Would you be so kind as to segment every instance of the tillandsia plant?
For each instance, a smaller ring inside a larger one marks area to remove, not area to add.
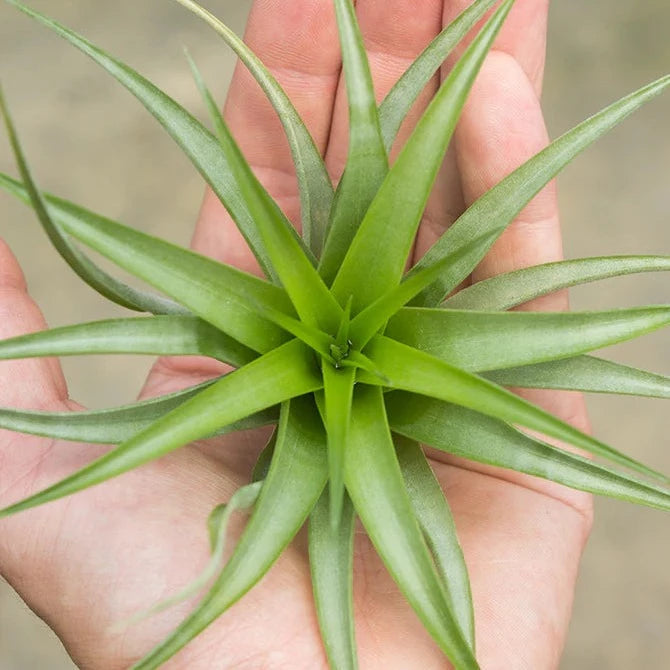
[[[668,256],[599,257],[549,263],[462,285],[516,216],[578,153],[670,85],[669,75],[621,99],[560,137],[476,200],[408,271],[408,263],[428,199],[469,93],[515,1],[476,0],[427,46],[378,106],[352,1],[334,0],[349,110],[349,145],[345,171],[334,189],[321,155],[291,101],[257,56],[217,18],[191,0],[176,0],[221,35],[264,90],[286,132],[300,189],[301,235],[255,176],[193,61],[193,76],[211,117],[211,131],[144,77],[65,27],[14,0],[8,1],[86,54],[127,88],[156,118],[194,164],[231,215],[262,270],[264,279],[150,236],[41,191],[32,176],[4,99],[0,102],[21,178],[0,175],[1,187],[31,205],[54,246],[83,280],[111,301],[149,316],[80,324],[0,341],[0,359],[111,353],[205,356],[232,366],[234,371],[184,390],[115,409],[65,413],[0,408],[0,428],[68,441],[117,445],[61,481],[0,511],[2,518],[68,496],[121,475],[200,439],[265,426],[274,427],[249,482],[209,516],[212,562],[191,587],[150,609],[148,615],[207,590],[190,615],[134,668],[159,668],[246,594],[263,577],[307,521],[310,569],[320,630],[331,667],[341,670],[358,667],[353,612],[354,529],[357,518],[419,620],[456,669],[477,669],[473,602],[467,569],[449,506],[421,445],[475,462],[542,478],[567,486],[664,510],[670,509],[668,478],[506,389],[510,387],[670,397],[669,379],[587,354],[670,324],[670,307],[664,305],[589,312],[509,311],[529,301],[575,285],[621,275],[670,270]],[[404,120],[443,61],[479,25],[392,162],[388,156]],[[78,241],[162,292],[158,295],[125,285],[83,254]],[[225,548],[228,519],[237,508],[252,511],[232,552]],[[584,456],[549,440],[578,448]]]

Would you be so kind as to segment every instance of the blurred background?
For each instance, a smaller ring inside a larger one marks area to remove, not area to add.
[[[84,57],[5,4],[0,7],[0,75],[40,186],[116,219],[183,244],[187,243],[203,189],[197,174],[151,117],[123,90]],[[562,666],[565,670],[667,668],[670,655],[670,570],[670,525],[661,513],[617,502],[599,500],[594,531],[584,557],[567,648]],[[670,253],[670,94],[641,111],[566,170],[559,182],[567,257],[623,253]],[[595,0],[585,3],[553,3],[544,103],[552,138],[611,101],[670,70],[670,4],[665,0],[641,0],[633,4]],[[232,70],[232,61],[217,37],[174,3],[126,0],[108,3],[81,0],[32,0],[31,5],[70,25],[137,68],[202,117],[203,110],[181,51],[186,44],[222,101]],[[0,235],[8,241],[25,267],[32,294],[44,309],[50,325],[55,326],[122,314],[80,283],[50,247],[29,211],[0,193]],[[668,414],[661,401],[595,397],[589,400],[595,431],[604,440],[669,473]],[[5,670],[59,670],[74,667],[56,639],[0,579],[0,669]],[[72,396],[92,407],[109,406],[130,400],[140,387],[150,360],[101,358],[64,362]],[[574,291],[573,306],[580,309],[669,302],[668,277],[648,275]],[[607,353],[616,360],[670,374],[670,352],[667,333],[648,336],[634,344],[616,347]],[[242,31],[249,0],[209,3],[236,31]],[[15,174],[7,143],[0,138],[0,170]]]

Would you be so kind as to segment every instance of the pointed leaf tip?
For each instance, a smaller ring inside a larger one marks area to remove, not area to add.
[[[480,69],[515,0],[505,0],[470,45],[444,82],[422,116],[370,204],[338,270],[332,285],[333,294],[341,301],[351,295],[355,295],[354,314],[360,312],[378,299],[392,287],[400,283],[426,204],[468,95]]]
[[[349,497],[345,495],[342,517],[338,529],[333,529],[329,521],[330,506],[327,491],[325,491],[310,515],[309,524],[309,557],[314,597],[322,638],[331,667],[341,670],[359,670],[356,649],[353,604],[353,562],[355,519],[354,509]]]
[[[174,0],[210,26],[236,54],[262,89],[275,110],[284,129],[292,155],[298,181],[301,204],[302,236],[316,258],[321,255],[325,237],[329,214],[334,194],[333,187],[322,157],[305,125],[288,96],[270,72],[248,46],[227,26],[210,12],[192,0]]]
[[[319,267],[320,274],[330,286],[367,210],[388,171],[388,157],[383,143],[374,88],[367,55],[351,0],[334,0],[340,41],[349,112],[349,147],[346,165],[338,186],[333,202],[324,252]]]
[[[670,75],[666,75],[615,102],[555,140],[546,148],[531,158],[473,203],[466,211],[437,241],[411,271],[416,272],[466,244],[476,235],[486,230],[496,231],[499,236],[529,202],[557,175],[582,152],[639,108],[657,96],[670,86]],[[480,259],[473,254],[469,263],[454,272],[448,267],[440,279],[419,295],[414,304],[424,306],[436,306],[476,267]]]

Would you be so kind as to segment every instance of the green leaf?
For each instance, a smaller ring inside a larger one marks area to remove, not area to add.
[[[256,503],[264,481],[258,481],[251,484],[241,487],[234,493],[229,502],[217,506],[212,512],[208,520],[208,527],[210,539],[210,545],[213,557],[218,556],[218,564],[223,560],[226,531],[230,517],[234,511],[248,509]]]
[[[208,520],[208,528],[210,535],[211,557],[206,566],[197,578],[177,593],[157,603],[148,609],[135,615],[122,625],[123,630],[171,608],[194,597],[204,589],[222,567],[226,545],[226,534],[230,518],[233,512],[248,509],[254,505],[260,493],[263,482],[256,482],[238,489],[227,503],[219,505],[212,511]]]
[[[345,496],[342,514],[337,528],[333,528],[330,518],[331,505],[328,493],[324,492],[312,511],[309,520],[309,555],[313,590],[320,629],[330,666],[339,670],[358,670],[354,624],[353,595],[353,562],[355,519],[354,509],[348,496]]]
[[[527,388],[537,388],[632,395],[661,398],[670,398],[670,377],[649,372],[592,356],[575,357],[503,370],[483,373],[486,378],[500,385]]]
[[[97,266],[93,261],[80,251],[60,229],[52,217],[55,215],[53,199],[41,194],[34,181],[24,155],[13,123],[0,88],[0,111],[3,115],[14,155],[25,184],[15,180],[8,176],[0,173],[0,186],[22,200],[33,208],[41,225],[54,247],[75,273],[92,288],[111,301],[129,309],[157,313],[179,313],[185,311],[165,298],[135,289],[116,279]]]
[[[540,477],[574,488],[665,510],[670,509],[670,490],[635,478],[530,437],[502,422],[458,406],[406,393],[393,393],[384,395],[393,431],[459,457]]]
[[[315,327],[309,325],[284,313],[266,306],[262,310],[263,315],[269,320],[306,344],[315,351],[328,359],[331,358],[331,347],[334,341],[332,337]]]
[[[571,444],[642,474],[664,480],[668,478],[588,435],[519,397],[492,383],[449,364],[430,355],[385,337],[377,336],[368,347],[368,354],[381,371],[390,379],[393,387],[459,405],[512,424],[517,424]],[[374,376],[363,379],[368,384],[379,383]]]
[[[243,368],[227,375],[180,406],[157,420],[151,426],[77,472],[48,488],[0,511],[0,518],[55,500],[93,486],[167,454],[188,443],[211,435],[224,426],[291,398],[319,389],[323,385],[310,353],[301,342],[293,340],[279,348],[257,359]]]
[[[565,134],[524,164],[477,200],[439,239],[412,270],[417,271],[436,262],[447,254],[469,243],[474,238],[488,231],[497,231],[500,235],[504,230],[541,189],[581,152],[637,109],[663,92],[670,84],[670,74],[642,88],[608,107]],[[422,306],[433,306],[438,304],[464,279],[469,275],[483,257],[473,254],[468,265],[455,271],[447,270],[437,282],[415,299],[414,304]]]
[[[372,361],[364,355],[355,350],[351,350],[346,359],[344,359],[339,363],[343,367],[350,367],[362,370],[374,376],[383,383],[387,383],[387,378],[377,369]]]
[[[469,577],[463,554],[456,532],[454,521],[445,495],[426,458],[420,445],[413,440],[396,435],[394,441],[400,466],[414,512],[423,531],[435,560],[436,566],[456,619],[470,646],[474,651],[475,643],[474,612]]]
[[[292,313],[292,306],[284,291],[253,276],[95,214],[66,201],[50,197],[47,207],[57,213],[59,227],[109,258],[125,269],[193,308],[201,316],[237,340],[236,333],[250,338],[251,348],[264,352],[286,340],[287,336],[258,314],[267,306]],[[170,309],[171,302],[160,299],[166,304],[166,310],[188,312],[178,306]]]
[[[265,446],[259,455],[252,472],[252,481],[255,482],[260,481],[265,479],[270,468],[275,449],[277,438],[277,430],[275,426],[270,437]],[[273,422],[277,424],[277,419]]]
[[[386,332],[387,336],[432,355],[460,368],[471,371],[501,369],[573,356],[637,337],[670,324],[670,306],[653,306],[597,312],[479,312],[426,308],[405,308],[390,320]]]
[[[275,310],[293,313],[290,301],[282,289],[254,276],[141,232],[96,215],[90,215],[82,210],[74,216],[64,217],[61,222],[62,229],[113,261],[121,267],[158,288],[187,307],[194,313],[253,350],[264,353],[286,341],[289,336],[262,315],[265,306]]]
[[[346,485],[356,510],[370,538],[393,577],[431,635],[456,667],[465,670],[478,668],[478,664],[453,614],[417,520],[406,490],[387,423],[381,390],[363,386],[356,389],[354,400],[350,433],[349,456],[346,461]]]
[[[356,372],[355,368],[345,368],[337,369],[327,361],[322,361],[325,404],[325,422],[328,439],[329,471],[329,497],[331,508],[331,526],[336,529],[340,521],[344,496],[344,471],[347,454],[348,435],[351,415],[351,409]]]
[[[106,444],[117,444],[128,440],[141,431],[145,430],[154,422],[213,384],[215,382],[208,382],[182,391],[118,408],[88,411],[48,412],[0,408],[0,428],[17,432],[37,435],[69,441]],[[277,422],[277,408],[269,408],[221,428],[213,434],[218,435],[265,426]]]
[[[486,235],[475,240],[464,249],[460,249],[444,258],[434,265],[427,267],[416,273],[383,295],[357,315],[350,325],[350,338],[358,348],[364,347],[371,338],[384,327],[387,321],[426,287],[433,283],[447,265],[453,265],[461,262],[474,247],[488,248],[490,235]]]
[[[351,0],[334,0],[340,40],[349,111],[349,147],[346,165],[334,198],[324,250],[319,267],[320,273],[328,285],[332,283],[362,220],[388,171],[388,158],[382,139],[377,106],[369,63]],[[341,302],[346,303],[348,295]]]
[[[67,356],[85,354],[114,354],[121,353],[171,355],[199,355],[211,357],[239,367],[253,360],[258,356],[252,351],[197,317],[181,316],[154,316],[100,321],[69,326],[12,338],[0,341],[0,360],[50,356]]]
[[[310,134],[289,98],[273,76],[260,60],[234,32],[204,8],[191,0],[175,0],[200,18],[218,33],[244,64],[263,90],[276,111],[285,131],[295,166],[301,200],[302,236],[315,257],[320,257],[323,247],[328,218],[333,198],[333,187],[322,158]]]
[[[400,282],[425,206],[467,96],[483,62],[514,1],[505,0],[466,51],[443,84],[417,125],[372,202],[338,272],[332,287],[333,293],[340,302],[354,296],[354,313],[359,312]]]
[[[183,623],[164,641],[134,666],[132,670],[152,670],[159,667],[187,644],[258,582],[297,533],[320,496],[326,483],[328,470],[325,437],[320,419],[311,399],[301,398],[283,405],[275,454],[268,474],[253,513],[237,545],[234,553],[209,593]],[[226,666],[226,659],[219,659],[220,664]]]
[[[307,324],[332,330],[339,322],[342,311],[314,267],[317,261],[312,262],[311,253],[306,249],[289,221],[255,176],[232,135],[194,62],[189,58],[195,81],[205,101],[216,130],[217,136],[231,167],[232,176],[240,193],[244,198],[267,250],[272,266],[291,299],[298,313]]]
[[[610,256],[562,261],[535,266],[507,273],[486,279],[462,290],[445,301],[442,306],[454,309],[487,311],[506,310],[555,291],[577,285],[623,275],[670,270],[670,256]]]
[[[385,147],[389,151],[405,118],[421,92],[457,44],[461,41],[497,0],[475,0],[449,25],[440,32],[412,63],[389,92],[379,107],[380,124]]]
[[[231,178],[231,168],[216,138],[196,119],[181,106],[144,77],[120,61],[112,57],[79,35],[56,22],[15,0],[6,1],[48,28],[94,60],[140,101],[173,138],[220,199],[227,209],[266,274],[275,280],[270,261],[245,200],[237,190],[235,180]]]
[[[0,428],[14,431],[70,441],[107,444],[116,444],[131,438],[135,434],[145,429],[156,420],[179,406],[213,384],[213,380],[175,393],[116,408],[90,411],[77,411],[53,412],[0,408]]]

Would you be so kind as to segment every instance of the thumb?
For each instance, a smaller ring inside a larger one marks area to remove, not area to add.
[[[56,360],[40,358],[18,360],[0,361],[0,406],[36,409],[53,409],[54,405],[62,404],[67,399],[67,389],[60,366]],[[7,244],[0,238],[0,340],[46,329],[46,324],[43,315],[28,294],[25,279],[17,261]],[[0,436],[0,446],[4,442]]]
[[[67,387],[60,367],[56,359],[36,358],[18,360],[0,361],[0,407],[46,410],[67,410]],[[46,325],[40,310],[28,295],[25,279],[15,258],[6,243],[0,238],[0,340],[44,329]],[[43,458],[49,440],[27,436],[0,429],[0,506],[29,488],[33,473]]]

